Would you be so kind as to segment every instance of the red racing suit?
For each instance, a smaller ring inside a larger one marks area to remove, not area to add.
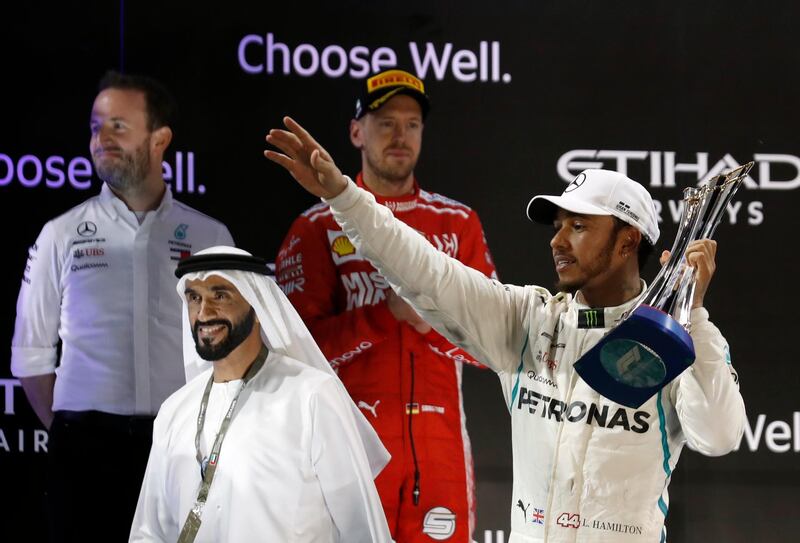
[[[479,365],[469,354],[454,346],[433,330],[423,335],[406,323],[395,320],[386,303],[388,283],[356,250],[333,219],[328,204],[321,203],[310,208],[295,220],[281,247],[276,262],[276,279],[301,315],[321,349],[393,457],[376,481],[393,538],[399,542],[446,540],[453,542],[471,542],[475,508],[472,458],[461,395],[462,363]],[[440,250],[491,277],[497,277],[477,213],[465,205],[445,197],[419,189],[415,182],[414,193],[397,198],[375,197],[394,212],[395,216],[417,230]],[[357,185],[366,188],[359,173]]]

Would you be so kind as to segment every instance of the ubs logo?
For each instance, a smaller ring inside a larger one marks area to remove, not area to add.
[[[77,228],[77,232],[80,236],[85,237],[90,237],[94,235],[97,231],[97,227],[94,222],[89,221],[81,222]]]
[[[564,191],[564,193],[568,193],[580,187],[585,182],[586,178],[586,173],[580,173],[567,187]]]
[[[95,257],[104,256],[104,248],[88,248],[86,249],[76,249],[73,254],[74,258],[78,259],[86,257]]]

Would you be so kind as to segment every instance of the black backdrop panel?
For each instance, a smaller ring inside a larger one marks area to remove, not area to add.
[[[99,191],[88,155],[88,118],[98,79],[109,67],[152,74],[170,87],[180,102],[180,116],[165,167],[178,198],[226,222],[240,246],[272,259],[292,219],[314,202],[262,156],[264,134],[288,113],[307,125],[349,174],[358,171],[359,156],[349,143],[346,130],[353,111],[356,76],[395,64],[423,75],[433,101],[417,173],[423,186],[463,201],[479,211],[502,281],[550,285],[555,277],[548,247],[550,229],[533,226],[523,215],[528,198],[537,192],[559,193],[570,176],[586,166],[619,169],[648,186],[661,207],[662,246],[672,242],[682,189],[751,159],[758,162],[718,231],[718,272],[706,301],[713,319],[728,338],[748,410],[749,427],[738,451],[714,460],[686,450],[673,477],[668,527],[671,540],[796,541],[800,440],[799,370],[794,339],[798,295],[789,279],[798,264],[795,237],[800,165],[795,99],[800,95],[800,59],[794,34],[800,10],[793,2],[752,3],[741,1],[699,6],[691,2],[527,2],[389,3],[349,1],[289,8],[265,3],[129,2],[4,7],[0,49],[2,76],[0,111],[0,222],[6,244],[0,305],[0,343],[11,344],[16,296],[27,250],[44,222]],[[47,439],[5,363],[0,364],[0,501],[2,540],[37,541],[45,538],[42,518]],[[508,534],[511,467],[509,424],[496,376],[468,368],[464,378],[464,393],[477,470],[479,543],[504,541]],[[657,269],[652,261],[643,275],[651,279]]]

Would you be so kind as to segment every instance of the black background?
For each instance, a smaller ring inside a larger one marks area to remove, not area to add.
[[[761,153],[800,155],[796,102],[800,92],[800,56],[796,29],[800,8],[796,2],[535,2],[356,2],[279,4],[274,2],[129,2],[29,3],[0,8],[0,151],[16,163],[22,155],[88,157],[88,117],[99,77],[109,68],[148,73],[165,82],[181,106],[171,151],[195,152],[196,183],[206,186],[206,194],[176,194],[179,199],[227,223],[239,246],[272,259],[294,217],[315,202],[263,156],[264,134],[287,113],[297,118],[325,145],[346,173],[356,174],[361,160],[346,136],[357,84],[350,77],[246,74],[237,62],[237,46],[244,35],[272,33],[291,48],[310,42],[320,51],[327,45],[389,47],[397,52],[399,67],[412,68],[408,42],[477,51],[480,40],[501,42],[501,73],[511,74],[511,82],[459,82],[450,72],[439,82],[428,72],[425,85],[433,101],[417,173],[423,187],[456,198],[478,210],[502,281],[551,285],[554,275],[548,244],[550,230],[529,224],[523,212],[530,196],[564,189],[555,167],[563,153],[577,149],[675,152],[679,163],[694,163],[698,152],[708,153],[709,167],[728,154],[741,164]],[[792,423],[800,377],[794,338],[797,319],[797,190],[741,189],[737,201],[763,203],[763,223],[751,225],[743,208],[735,225],[726,220],[718,229],[718,271],[706,300],[713,319],[728,339],[753,429],[759,417]],[[757,451],[741,450],[714,460],[686,450],[673,477],[668,527],[671,541],[796,541],[796,522],[800,516],[798,452],[770,453],[762,438]],[[474,539],[483,543],[485,530],[508,530],[511,470],[509,423],[495,375],[466,368],[464,393],[477,470],[478,524]],[[32,435],[38,424],[18,387],[12,415],[0,413],[0,424],[11,452],[0,446],[0,540],[38,541],[43,537],[42,494],[46,454],[32,452]],[[10,345],[17,292],[27,250],[45,222],[96,193],[101,185],[94,178],[91,189],[22,187],[16,178],[0,189],[0,226],[5,244],[0,302],[0,343]],[[680,173],[675,187],[647,187],[664,206],[660,246],[667,249],[676,232],[666,201],[680,199],[682,188],[697,184],[697,175]],[[649,161],[630,161],[628,175],[646,184],[650,181]],[[800,173],[788,167],[774,169],[773,179],[795,179]],[[656,274],[653,261],[642,274],[647,280]],[[18,429],[23,430],[25,451],[19,452]],[[0,378],[10,377],[7,361],[2,363]]]

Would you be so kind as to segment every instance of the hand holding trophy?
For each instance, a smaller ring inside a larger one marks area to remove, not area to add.
[[[714,176],[703,188],[685,188],[682,214],[677,234],[668,260],[631,312],[596,345],[575,363],[575,368],[585,382],[602,395],[618,403],[633,408],[639,407],[692,364],[695,358],[694,346],[689,332],[691,326],[690,317],[695,291],[694,270],[686,263],[687,246],[694,240],[711,238],[733,196],[753,166],[751,162],[732,170],[729,174]]]

